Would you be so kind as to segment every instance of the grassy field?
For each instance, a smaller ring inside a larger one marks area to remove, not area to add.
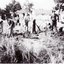
[[[64,35],[56,32],[53,32],[49,30],[45,31],[47,26],[47,24],[51,22],[49,19],[50,16],[48,15],[42,15],[44,16],[40,15],[36,17],[39,18],[37,20],[37,24],[40,28],[44,29],[42,28],[46,28],[40,33],[36,34],[30,34],[29,37],[26,38],[21,35],[16,35],[13,37],[8,37],[4,35],[1,35],[0,33],[0,63],[48,63],[46,64],[51,63],[63,63],[64,61]],[[27,36],[27,34],[23,34],[26,36]],[[4,27],[6,28],[5,25]]]
[[[7,36],[1,35],[3,36],[0,35],[1,36],[0,39],[0,62],[3,63],[63,63],[64,61],[64,36],[61,36],[57,33],[53,33],[50,31],[48,31],[46,35],[45,32],[39,33],[39,35],[38,36],[33,34],[32,35],[31,37],[33,38],[24,38],[20,35],[19,35],[12,37],[8,38]],[[37,37],[39,38],[36,38]]]

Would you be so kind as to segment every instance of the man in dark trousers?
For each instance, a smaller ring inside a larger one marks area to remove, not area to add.
[[[28,13],[25,19],[25,23],[27,30],[28,33],[28,24],[30,20],[30,15]]]
[[[57,21],[58,19],[56,18],[59,18],[57,14],[55,14],[55,11],[52,11],[52,17],[51,15],[52,25],[52,32],[55,27],[56,30],[57,32]]]
[[[11,36],[13,36],[13,29],[15,26],[15,24],[13,20],[10,20],[9,24],[10,28],[10,32],[11,30],[10,35]]]
[[[33,22],[33,33],[36,33],[36,19],[34,19]]]
[[[0,21],[0,35],[3,31],[3,21]]]

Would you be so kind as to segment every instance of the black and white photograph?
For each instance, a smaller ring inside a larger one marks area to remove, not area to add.
[[[64,62],[64,0],[0,0],[0,63],[21,63],[26,64],[24,63],[30,64],[34,64],[32,63],[37,64],[61,64],[59,63],[63,64]]]

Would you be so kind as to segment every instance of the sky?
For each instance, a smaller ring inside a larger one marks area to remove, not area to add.
[[[35,5],[33,7],[36,9],[40,9],[51,10],[53,6],[54,8],[55,4],[53,0],[27,0]],[[11,0],[0,0],[0,8],[4,9],[6,6],[8,4],[13,1]],[[21,6],[22,5],[27,1],[25,0],[16,0],[16,1],[20,2]]]

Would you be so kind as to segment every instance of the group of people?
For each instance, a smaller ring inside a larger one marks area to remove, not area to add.
[[[8,21],[10,32],[9,36],[13,36],[14,34],[14,30],[12,30],[16,27],[15,26],[19,25],[20,27],[21,24],[19,19],[19,15],[16,15],[16,16],[9,20]]]
[[[3,20],[2,23],[3,21],[5,25],[5,23],[6,22],[7,26],[6,30],[8,30],[8,31],[4,31],[9,33],[7,35],[10,37],[10,36],[14,36],[14,28],[18,25],[22,28],[21,26],[20,26],[23,20],[20,21],[20,17],[21,18],[18,13],[17,15],[15,14],[14,13],[13,17],[7,19],[5,20],[7,21]],[[29,32],[28,27],[30,20],[30,14],[26,13],[28,14],[23,13],[22,16],[23,14],[22,18],[23,17],[25,25],[25,31],[28,32]],[[32,29],[35,34],[36,31],[35,24],[36,20],[33,20],[33,29]],[[4,30],[5,28],[5,27],[4,25]],[[2,26],[2,28],[3,28],[3,27]],[[7,28],[8,28],[9,29],[7,29]],[[0,23],[1,23],[1,22],[0,22]]]
[[[13,17],[6,19],[5,20],[1,19],[1,15],[0,18],[0,25],[3,25],[1,26],[2,28],[0,28],[1,29],[2,29],[2,32],[0,33],[7,35],[5,36],[9,36],[9,37],[14,35],[13,32],[14,27],[18,24],[20,25],[19,20],[19,15],[14,15]],[[16,21],[15,18],[15,17],[17,17]]]
[[[13,15],[15,16],[11,19],[7,19],[7,20],[9,27],[10,31],[9,36],[13,36],[13,30],[16,25],[19,24],[20,27],[19,15]],[[53,32],[54,28],[57,32],[57,21],[59,21],[59,16],[54,12],[56,11],[52,11],[51,19],[52,21],[52,26],[51,27]],[[26,17],[24,12],[23,14],[23,17],[24,19],[27,32],[28,32],[28,26],[30,19],[30,14],[27,13]],[[36,19],[33,19],[33,23],[32,32],[35,33],[36,33]],[[16,23],[15,20],[12,19],[15,18],[16,16],[17,18]],[[21,26],[21,28],[22,28],[22,27]]]

